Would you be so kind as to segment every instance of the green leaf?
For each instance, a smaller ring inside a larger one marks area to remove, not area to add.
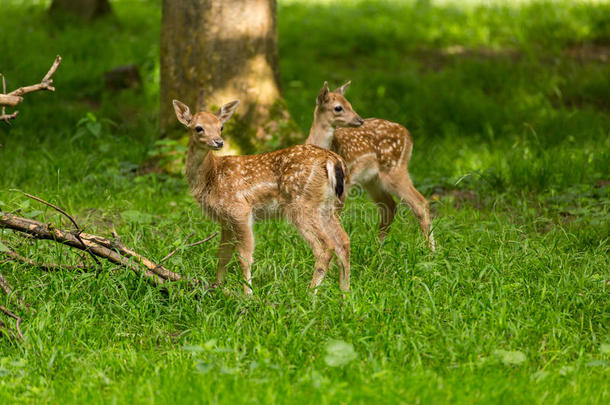
[[[326,345],[326,355],[324,360],[327,365],[331,367],[341,367],[346,365],[357,358],[357,354],[354,349],[352,344],[339,340],[329,340]]]
[[[522,364],[527,361],[527,357],[523,352],[519,351],[514,351],[496,350],[493,354],[499,357],[503,364],[511,366],[517,366]]]
[[[208,341],[203,346],[205,350],[212,350],[216,345],[217,341],[216,339],[212,339]]]
[[[610,366],[610,362],[606,360],[593,360],[586,363],[587,368],[588,367],[608,367]]]
[[[194,353],[200,353],[204,351],[204,348],[198,345],[184,345],[182,348],[183,351]]]
[[[537,382],[539,382],[545,379],[550,374],[548,371],[542,370],[540,370],[533,374],[532,373],[531,379]]]
[[[610,354],[610,343],[603,343],[602,345],[601,343],[600,350],[603,355]]]
[[[24,214],[23,216],[27,218],[33,218],[43,214],[43,211],[37,210],[35,210]]]
[[[195,367],[198,372],[202,374],[206,374],[207,373],[214,368],[214,364],[210,363],[207,363],[202,361],[198,361]]]
[[[11,250],[8,247],[1,242],[0,243],[0,252],[8,252]]]
[[[99,137],[101,130],[102,127],[100,123],[96,122],[88,122],[86,125],[87,130],[93,135],[96,137]]]

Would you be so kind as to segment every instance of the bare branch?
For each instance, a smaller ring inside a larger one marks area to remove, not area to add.
[[[32,219],[17,217],[10,214],[0,214],[0,227],[4,227],[28,234],[37,239],[52,240],[74,248],[87,251],[99,257],[104,258],[113,263],[129,269],[143,276],[156,285],[161,285],[167,282],[183,280],[183,276],[153,262],[147,258],[142,256],[120,243],[101,237],[82,232],[78,238],[71,232],[56,228],[51,224],[46,224]]]
[[[23,335],[20,329],[20,325],[23,320],[22,318],[18,316],[8,309],[2,305],[0,305],[0,311],[4,312],[4,313],[13,318],[16,319],[16,327],[19,339],[23,341]]]
[[[18,111],[13,112],[15,113],[9,114],[0,114],[0,120],[5,122],[10,125],[10,120],[16,118],[18,114]]]
[[[53,81],[51,77],[55,73],[62,59],[58,54],[55,60],[51,67],[40,83],[34,85],[21,87],[7,94],[10,96],[21,96],[33,92],[42,90],[55,91],[55,89],[52,85]]]
[[[72,216],[70,215],[64,210],[55,205],[48,202],[38,197],[37,197],[25,192],[22,192],[24,195],[48,206],[51,207],[65,216],[70,220],[77,230],[80,230],[80,228]]]
[[[3,76],[0,72],[0,77],[2,77],[2,94],[5,94],[6,92],[6,83],[4,75]],[[1,111],[0,115],[4,116],[5,114],[5,108],[3,105]]]
[[[0,103],[2,106],[0,114],[0,120],[5,122],[10,125],[10,120],[16,118],[17,114],[18,116],[18,111],[13,112],[15,113],[10,114],[6,114],[6,108],[1,101]],[[5,95],[6,91],[6,85],[5,76],[1,74],[0,75],[2,78],[2,94],[0,94],[0,98],[1,100],[4,96],[9,98],[12,96],[7,96]]]
[[[29,93],[42,90],[55,91],[55,87],[52,86],[53,82],[52,76],[56,71],[62,59],[58,54],[50,69],[39,84],[32,85],[19,88],[7,94],[6,89],[5,76],[2,74],[2,93],[0,93],[0,106],[2,106],[0,114],[0,120],[10,124],[10,120],[16,118],[18,114],[18,111],[8,114],[6,114],[5,106],[15,107],[23,101],[23,95]]]
[[[12,288],[8,282],[0,272],[0,288],[4,291],[6,295],[10,296],[13,293]]]
[[[10,297],[13,295],[13,289],[12,287],[1,273],[0,274],[0,287],[5,294]],[[18,303],[21,307],[26,308],[28,307],[28,305],[24,303],[22,299],[17,296],[15,296],[15,298]]]
[[[185,248],[188,248],[200,245],[210,240],[216,236],[217,236],[218,232],[215,232],[215,233],[202,240],[195,242],[185,246]]]
[[[164,262],[168,259],[172,257],[183,245],[194,235],[194,233],[190,233],[185,239],[181,246],[178,247],[171,252],[163,258],[160,260],[159,264],[163,263]]]
[[[52,78],[52,76],[56,71],[59,66],[60,62],[61,64],[62,59],[58,54],[55,59],[53,64],[47,73],[43,78],[42,82],[51,84],[52,82],[51,76]],[[54,91],[56,89],[52,88],[50,90]]]
[[[53,208],[68,218],[72,223],[75,227],[78,232],[73,235],[80,241],[83,246],[85,246],[84,242],[81,240],[80,235],[82,231],[72,216],[70,215],[64,210],[40,198],[24,192],[21,192],[26,196],[44,204]],[[88,249],[85,249],[90,255],[98,266],[102,266],[99,261]]]
[[[7,94],[0,94],[0,105],[4,106],[4,107],[8,106],[9,107],[14,107],[21,103],[23,101],[23,97]]]
[[[9,251],[7,252],[0,252],[0,254],[5,255],[9,260],[21,262],[41,269],[46,271],[69,270],[82,271],[86,271],[90,270],[83,264],[79,265],[65,265],[54,263],[40,263],[36,262],[13,251]],[[2,285],[2,281],[0,278],[0,288]]]
[[[197,246],[206,242],[217,236],[218,232],[215,232],[215,233],[209,236],[202,240],[186,245],[184,244],[195,234],[193,233],[192,233],[186,237],[182,245],[177,248],[164,257],[159,263],[160,264],[164,262],[168,259],[170,258],[181,249],[189,248],[192,247]]]

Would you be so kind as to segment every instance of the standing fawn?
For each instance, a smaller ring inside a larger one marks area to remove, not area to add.
[[[335,153],[313,145],[302,145],[263,154],[236,156],[217,156],[210,150],[219,150],[224,144],[221,134],[224,124],[232,115],[238,104],[238,99],[223,106],[215,114],[204,111],[191,115],[189,107],[174,99],[173,104],[178,120],[190,130],[186,168],[186,178],[192,194],[207,215],[221,224],[221,239],[218,253],[217,286],[223,283],[227,265],[236,247],[243,276],[245,294],[251,294],[251,268],[254,245],[253,222],[264,217],[282,217],[291,221],[298,229],[313,251],[315,258],[315,269],[310,287],[315,289],[321,284],[334,253],[338,258],[341,290],[348,291],[350,286],[350,242],[338,219],[337,210],[341,207],[345,197],[344,182],[346,166],[342,158]]]
[[[348,169],[348,187],[352,184],[361,184],[378,206],[381,216],[379,230],[379,237],[382,241],[388,232],[397,208],[393,195],[397,196],[411,208],[418,220],[425,237],[431,250],[436,249],[431,225],[428,202],[414,187],[408,172],[408,164],[411,157],[413,143],[408,130],[400,124],[376,118],[365,119],[361,126],[346,125],[345,116],[350,117],[354,113],[344,94],[351,82],[348,82],[333,92],[329,91],[327,81],[317,96],[317,105],[315,110],[313,123],[306,143],[320,146],[332,150],[345,159]]]

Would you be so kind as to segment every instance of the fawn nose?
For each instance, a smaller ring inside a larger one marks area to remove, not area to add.
[[[213,141],[215,146],[219,149],[223,147],[224,143],[222,139],[218,138]]]

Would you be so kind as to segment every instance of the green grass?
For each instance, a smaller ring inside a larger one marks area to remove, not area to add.
[[[412,214],[403,206],[384,244],[376,242],[377,211],[371,202],[354,188],[342,221],[352,240],[352,293],[342,300],[336,271],[331,271],[316,300],[306,291],[314,260],[295,229],[277,220],[256,225],[254,296],[193,294],[175,288],[165,295],[130,273],[116,271],[99,274],[47,273],[22,264],[0,263],[0,270],[33,308],[22,312],[25,343],[16,343],[0,335],[0,403],[191,403],[206,402],[295,403],[607,403],[610,397],[610,264],[608,244],[610,232],[610,65],[599,57],[610,54],[610,6],[605,2],[499,2],[357,1],[298,1],[279,1],[279,26],[282,79],[286,101],[298,125],[306,131],[311,122],[315,97],[324,79],[336,85],[352,79],[348,97],[361,116],[377,116],[401,122],[409,128],[416,142],[410,171],[417,186],[431,200],[438,253],[428,253]],[[55,77],[57,92],[27,95],[13,126],[0,125],[0,209],[68,226],[56,213],[10,190],[19,188],[67,208],[89,231],[107,234],[114,226],[124,242],[156,260],[164,256],[193,231],[201,239],[218,228],[200,214],[181,176],[134,173],[155,147],[157,130],[159,2],[113,2],[116,16],[89,25],[69,24],[59,28],[45,17],[43,4],[9,1],[0,14],[0,72],[6,75],[9,89],[40,80],[57,52],[65,59]],[[214,279],[216,240],[173,256],[167,264],[185,275]],[[0,231],[0,240],[36,260],[74,263],[74,257],[50,242],[21,240],[8,231]],[[102,72],[125,63],[137,63],[144,79],[143,88],[116,93],[104,90]],[[357,357],[344,366],[330,367],[325,359],[328,342],[333,339],[351,343]],[[233,261],[226,286],[232,291],[241,292],[238,265]],[[0,304],[14,308],[16,303],[2,294]]]

